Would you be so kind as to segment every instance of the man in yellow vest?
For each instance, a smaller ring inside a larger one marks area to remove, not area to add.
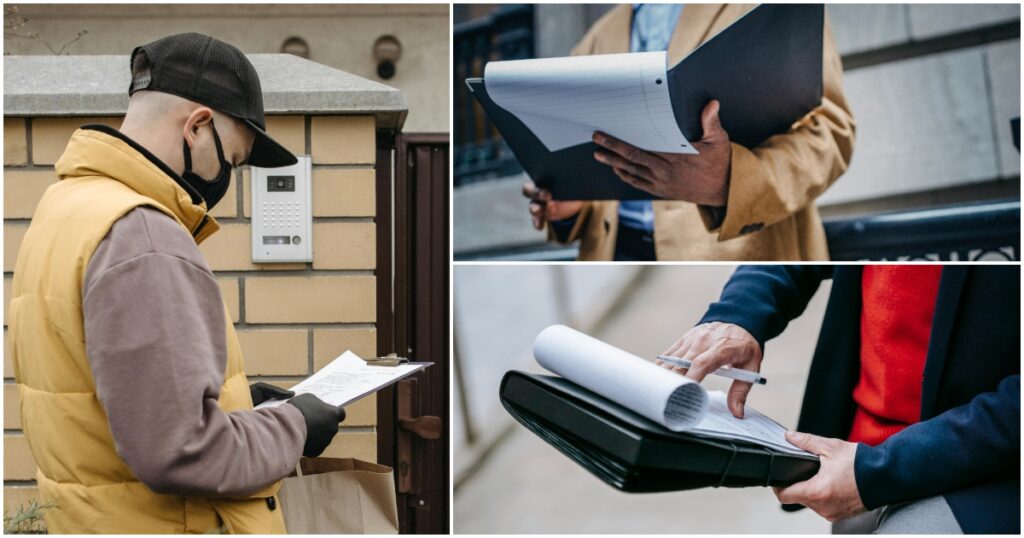
[[[60,180],[43,195],[17,257],[9,313],[9,330],[24,430],[36,463],[41,500],[53,506],[42,512],[50,533],[282,533],[286,530],[276,496],[280,480],[296,467],[300,456],[320,455],[337,432],[345,412],[306,393],[278,407],[252,410],[267,398],[285,399],[294,394],[265,384],[248,385],[236,335],[214,276],[196,246],[220,227],[208,213],[228,189],[233,167],[246,163],[270,168],[296,163],[296,157],[266,134],[261,89],[256,71],[239,49],[202,34],[174,35],[134,49],[131,58],[131,100],[120,130],[94,124],[76,130],[55,168]]]
[[[549,240],[565,243],[579,242],[579,259],[590,261],[707,260],[828,260],[829,256],[822,222],[814,202],[847,168],[853,153],[855,122],[842,90],[842,65],[826,15],[822,55],[823,94],[820,105],[793,124],[788,131],[771,137],[755,149],[732,143],[719,121],[720,102],[711,99],[700,115],[704,137],[694,143],[701,155],[688,155],[647,152],[602,133],[595,133],[596,161],[611,167],[622,181],[663,199],[655,201],[553,201],[550,193],[528,180],[523,187],[535,229],[547,229]],[[575,56],[665,50],[671,66],[757,6],[741,4],[633,4],[617,6],[596,22],[572,52]]]

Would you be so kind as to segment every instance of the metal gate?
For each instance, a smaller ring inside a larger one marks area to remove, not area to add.
[[[449,329],[449,139],[447,134],[401,134],[393,138],[382,134],[378,137],[377,214],[378,355],[396,352],[413,360],[430,361],[435,364],[424,372],[378,394],[378,461],[395,469],[400,526],[402,533],[449,533],[449,374],[450,370]],[[394,165],[393,182],[390,165],[393,149]]]

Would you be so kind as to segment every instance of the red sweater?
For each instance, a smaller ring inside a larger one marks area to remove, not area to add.
[[[850,442],[862,442],[874,446],[911,424],[920,421],[922,381],[941,271],[941,265],[906,265],[900,266],[868,265],[863,268],[861,325],[860,378],[852,394],[857,406],[849,438]]]

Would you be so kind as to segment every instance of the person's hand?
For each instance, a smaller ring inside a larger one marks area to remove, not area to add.
[[[258,382],[249,386],[250,393],[254,407],[270,399],[276,399],[281,400],[291,398],[296,394],[293,391],[285,389],[263,382]]]
[[[344,408],[327,404],[312,394],[304,393],[285,402],[298,408],[302,413],[306,423],[307,435],[302,456],[311,457],[319,456],[326,448],[339,430],[339,423],[345,419],[346,415]]]
[[[757,341],[748,331],[737,325],[719,322],[710,322],[693,327],[662,354],[692,360],[692,367],[688,369],[680,368],[661,360],[656,360],[655,364],[680,373],[698,382],[718,368],[726,366],[759,372],[762,359],[762,351]],[[744,405],[752,385],[751,383],[734,380],[729,390],[727,398],[729,410],[738,418],[742,418]]]
[[[828,438],[800,432],[786,432],[786,439],[794,445],[819,456],[821,465],[817,474],[808,480],[790,485],[784,488],[773,487],[777,499],[784,504],[803,504],[831,522],[847,518],[867,510],[860,498],[854,472],[854,464],[857,444],[834,438]]]
[[[583,207],[583,201],[554,201],[550,192],[537,186],[533,181],[528,180],[523,184],[522,194],[530,200],[529,210],[534,228],[541,231],[549,221],[567,219],[577,214]]]
[[[686,201],[712,207],[725,207],[727,200],[732,147],[728,135],[719,122],[719,102],[713,99],[705,107],[701,116],[703,138],[692,145],[699,151],[699,155],[651,152],[643,150],[602,132],[594,132],[593,141],[601,147],[594,156],[597,161],[610,166],[620,179],[636,188],[665,199]]]

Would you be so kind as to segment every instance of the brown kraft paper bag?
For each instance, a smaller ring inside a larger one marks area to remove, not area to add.
[[[397,534],[399,526],[393,469],[386,466],[349,458],[308,458],[302,457],[296,472],[283,480],[278,494],[288,534]]]

